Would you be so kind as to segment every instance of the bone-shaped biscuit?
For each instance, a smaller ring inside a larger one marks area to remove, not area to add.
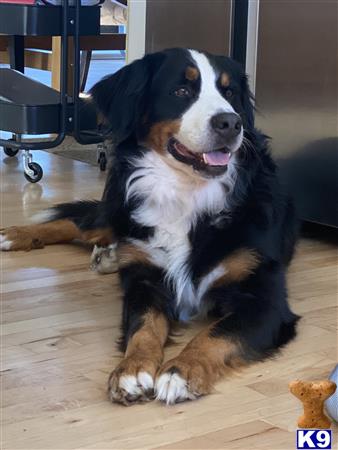
[[[324,406],[324,401],[332,395],[336,389],[336,385],[334,382],[327,380],[314,382],[312,381],[303,381],[297,380],[291,382],[289,385],[290,392],[297,397],[303,404],[304,410],[304,414],[300,416],[297,423],[299,428],[312,428],[325,429],[330,428],[331,422],[327,416],[325,415],[323,410]]]

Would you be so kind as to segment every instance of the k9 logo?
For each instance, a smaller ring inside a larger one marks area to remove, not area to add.
[[[297,449],[331,449],[331,430],[321,430],[297,429]]]

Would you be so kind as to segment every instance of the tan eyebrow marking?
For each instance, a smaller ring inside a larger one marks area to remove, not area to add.
[[[186,69],[185,74],[186,79],[190,80],[191,81],[197,80],[199,77],[199,72],[197,68],[192,66],[188,66]]]
[[[230,84],[230,79],[229,75],[225,72],[224,71],[221,75],[220,80],[221,86],[226,87],[228,87]]]

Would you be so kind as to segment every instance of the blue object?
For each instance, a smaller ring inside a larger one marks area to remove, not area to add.
[[[337,387],[336,391],[325,401],[325,405],[328,415],[329,413],[330,418],[334,420],[336,422],[338,422],[338,363],[335,368],[331,374],[329,378],[332,381],[336,383]]]

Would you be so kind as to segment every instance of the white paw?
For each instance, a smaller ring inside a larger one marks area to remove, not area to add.
[[[144,372],[139,372],[137,379],[139,384],[145,391],[152,390],[154,387],[154,381],[151,375],[147,372],[143,371]]]
[[[112,244],[106,247],[100,247],[95,245],[91,257],[91,263],[90,268],[102,274],[106,274],[116,272],[117,270],[116,248],[116,244]]]
[[[1,234],[0,235],[0,250],[5,251],[10,250],[12,245],[12,241],[8,240],[5,235]]]
[[[144,391],[149,391],[147,390],[153,389],[154,382],[150,374],[146,372],[140,372],[137,376],[127,375],[121,377],[119,381],[119,388],[125,390],[127,394],[134,396],[138,396],[142,395]]]
[[[109,394],[111,401],[128,405],[140,402],[149,401],[153,396],[154,381],[152,377],[148,372],[142,371],[137,374],[137,376],[131,375],[122,375],[117,379],[113,376],[110,381]]]
[[[141,395],[142,395],[142,390],[141,386],[138,385],[138,382],[136,377],[131,375],[125,375],[127,376],[122,376],[119,381],[118,388],[119,389],[123,389],[126,393],[126,395],[134,396],[137,397]]]
[[[160,375],[156,381],[155,388],[156,399],[164,402],[169,405],[187,400],[193,400],[197,398],[197,395],[190,391],[186,380],[177,373],[171,373],[167,372]]]

